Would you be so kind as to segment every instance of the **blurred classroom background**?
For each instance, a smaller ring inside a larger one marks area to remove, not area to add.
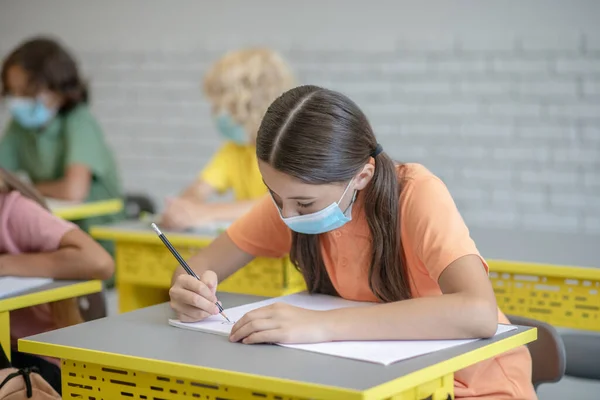
[[[91,106],[117,156],[126,191],[148,194],[160,209],[166,196],[178,194],[197,174],[222,142],[213,126],[209,106],[201,91],[201,80],[209,65],[226,51],[256,45],[271,47],[282,53],[298,77],[298,82],[320,85],[346,93],[364,109],[386,151],[397,160],[422,162],[445,181],[469,227],[478,232],[492,231],[500,237],[539,239],[538,248],[557,255],[557,265],[572,257],[591,261],[581,267],[599,267],[600,207],[600,3],[594,1],[380,1],[250,1],[204,2],[188,0],[167,1],[20,1],[0,0],[0,54],[4,55],[23,40],[35,34],[52,34],[72,49],[91,85]],[[596,400],[600,384],[566,377],[560,383],[541,386],[539,393],[542,400],[571,398]],[[514,252],[529,257],[530,245],[524,242]],[[0,106],[0,125],[4,127],[9,115]],[[116,312],[114,293],[109,297],[110,309]],[[494,252],[493,241],[481,251]]]
[[[335,1],[295,3],[268,1],[206,3],[193,1],[108,1],[89,3],[61,0],[50,3],[37,0],[24,2],[3,1],[0,25],[0,53],[5,54],[23,39],[39,32],[55,35],[71,48],[91,84],[92,107],[117,155],[127,191],[148,192],[160,205],[166,195],[175,195],[192,180],[220,144],[200,84],[206,68],[226,51],[255,44],[276,48],[284,55],[302,83],[312,83],[343,91],[366,110],[385,149],[398,160],[423,162],[446,181],[469,225],[517,230],[530,229],[583,235],[600,233],[599,121],[600,27],[597,23],[598,5],[592,1],[477,2],[473,1],[429,2],[347,2]],[[8,121],[4,109],[0,123]]]

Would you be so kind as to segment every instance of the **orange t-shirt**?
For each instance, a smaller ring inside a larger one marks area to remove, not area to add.
[[[404,186],[399,200],[401,237],[404,249],[412,296],[416,298],[443,295],[437,281],[445,268],[460,257],[479,253],[460,214],[449,192],[443,182],[420,164],[407,164],[403,170]],[[346,300],[378,302],[368,285],[368,274],[371,258],[371,240],[369,228],[363,210],[365,206],[359,194],[352,210],[352,220],[339,229],[321,235],[321,250],[329,277],[338,294]],[[531,382],[531,357],[526,347],[522,346],[488,360],[483,361],[455,373],[455,398],[460,399],[512,399],[533,400],[537,398]],[[281,219],[273,202],[266,196],[246,215],[235,222],[227,231],[230,238],[242,250],[257,257],[281,257],[289,253],[291,246],[291,232]],[[509,323],[508,319],[498,309],[498,323]],[[487,272],[488,267],[484,260],[483,265]]]

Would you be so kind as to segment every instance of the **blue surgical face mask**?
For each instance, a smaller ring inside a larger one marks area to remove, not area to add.
[[[337,229],[341,227],[351,220],[351,206],[355,199],[355,195],[345,214],[338,205],[344,197],[353,180],[351,180],[347,186],[339,201],[331,204],[327,207],[319,211],[314,213],[286,218],[282,216],[280,208],[275,204],[284,223],[292,230],[298,233],[305,234],[319,234],[328,232]]]
[[[220,113],[215,119],[216,124],[217,128],[221,134],[224,138],[240,145],[247,145],[249,141],[245,130],[243,126],[239,124],[227,113]]]
[[[40,128],[48,124],[55,117],[55,111],[45,105],[41,99],[33,99],[21,97],[12,97],[7,99],[7,106],[12,116],[22,127],[30,129]]]

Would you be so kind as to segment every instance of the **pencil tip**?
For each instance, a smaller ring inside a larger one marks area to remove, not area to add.
[[[221,315],[229,322],[231,322],[229,318],[228,318],[224,312],[221,312]]]

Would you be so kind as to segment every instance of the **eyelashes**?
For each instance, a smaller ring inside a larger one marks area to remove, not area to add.
[[[273,200],[276,205],[280,210],[283,208],[281,200],[276,197],[274,193],[269,189],[270,194]],[[300,208],[304,209],[312,207],[315,203],[314,201],[307,203],[303,203],[297,202],[297,206]]]

